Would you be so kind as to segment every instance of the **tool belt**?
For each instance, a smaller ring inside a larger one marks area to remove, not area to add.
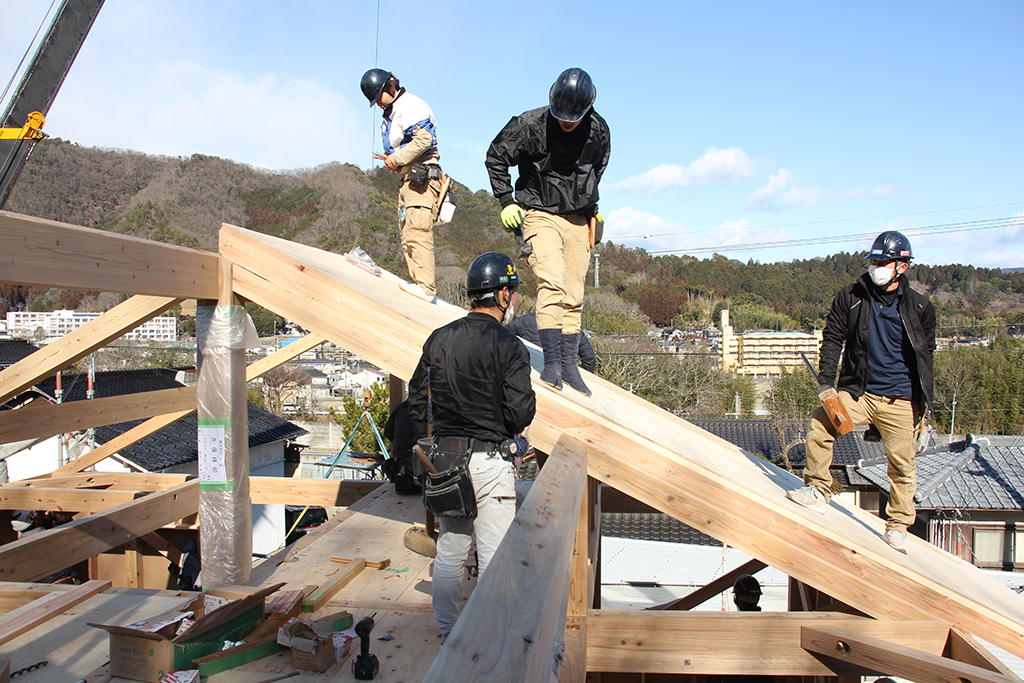
[[[424,192],[430,180],[441,180],[443,173],[439,164],[428,164],[421,160],[418,160],[413,162],[405,178],[411,188],[419,192]]]
[[[469,471],[469,461],[472,453],[473,439],[464,437],[434,437],[436,438],[420,440],[420,444],[437,472],[424,472],[423,493],[424,506],[436,516],[461,519],[474,519],[477,515],[476,497]]]

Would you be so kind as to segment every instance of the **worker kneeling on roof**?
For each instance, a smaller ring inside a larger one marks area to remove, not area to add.
[[[409,384],[409,410],[416,435],[432,464],[424,482],[424,503],[440,520],[432,583],[432,602],[444,644],[460,613],[463,580],[472,537],[476,537],[478,572],[482,576],[515,516],[515,492],[512,459],[516,456],[514,436],[531,424],[537,408],[531,383],[529,353],[520,339],[501,324],[513,319],[518,301],[519,274],[510,257],[491,251],[476,258],[467,271],[467,291],[472,301],[471,313],[434,331],[425,342],[421,356]],[[429,402],[433,421],[432,437],[426,440]]]
[[[841,290],[835,297],[827,317],[819,359],[819,380],[823,389],[834,386],[838,371],[838,394],[854,425],[874,424],[880,434],[887,453],[890,494],[886,509],[885,541],[898,552],[906,553],[906,531],[915,519],[914,496],[916,489],[916,435],[924,434],[924,418],[933,403],[933,355],[935,348],[935,310],[928,298],[912,289],[906,276],[912,256],[910,241],[898,231],[885,231],[876,238],[868,254],[868,272]],[[821,406],[812,414],[806,441],[807,462],[803,475],[805,487],[787,492],[789,499],[821,512],[831,498],[833,481],[829,470],[837,431]]]

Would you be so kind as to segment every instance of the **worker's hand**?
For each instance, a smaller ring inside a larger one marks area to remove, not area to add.
[[[524,210],[518,205],[513,203],[503,208],[500,215],[501,221],[504,227],[508,230],[513,230],[517,228],[522,224],[525,214]]]
[[[398,170],[398,165],[393,159],[393,155],[387,155],[383,160],[384,164],[389,170],[394,171]]]

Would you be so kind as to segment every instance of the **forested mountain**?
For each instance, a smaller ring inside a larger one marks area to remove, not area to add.
[[[395,206],[397,176],[381,167],[368,173],[351,164],[329,163],[315,168],[272,173],[201,153],[187,158],[150,156],[131,151],[88,148],[58,139],[46,139],[36,147],[7,204],[8,211],[213,251],[222,221],[335,252],[346,252],[358,244],[380,265],[407,278],[399,244]],[[593,298],[596,305],[584,323],[605,333],[641,331],[645,324],[703,327],[717,323],[719,310],[728,307],[736,329],[820,329],[832,297],[839,288],[864,272],[864,253],[839,253],[819,259],[775,263],[739,262],[717,254],[704,260],[681,256],[656,256],[607,242],[600,246],[601,297]],[[909,275],[914,287],[930,295],[949,334],[981,334],[992,326],[1024,322],[1024,272],[1007,272],[964,265],[913,266]],[[436,228],[439,293],[457,301],[466,266],[476,254],[493,249],[515,255],[515,243],[500,226],[498,203],[484,190],[473,192],[456,183],[458,209],[452,222]],[[82,293],[44,292],[4,284],[0,312],[29,308],[78,307],[87,297]],[[616,297],[634,305],[647,320],[630,319]],[[526,272],[527,288],[534,279]]]

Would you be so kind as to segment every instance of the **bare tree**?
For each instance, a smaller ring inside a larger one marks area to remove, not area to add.
[[[299,367],[292,365],[283,365],[266,372],[261,379],[263,388],[267,401],[268,411],[281,416],[284,405],[288,399],[296,397],[302,387],[311,383],[309,375]]]

